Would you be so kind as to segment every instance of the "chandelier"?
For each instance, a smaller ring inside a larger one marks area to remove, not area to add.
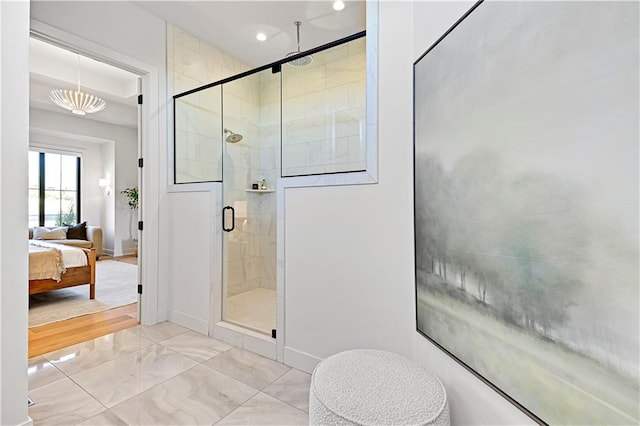
[[[98,112],[104,109],[106,105],[105,101],[99,97],[85,93],[80,90],[80,55],[78,55],[77,90],[58,89],[52,90],[49,94],[49,98],[53,103],[78,115],[85,115],[88,113],[93,113]]]

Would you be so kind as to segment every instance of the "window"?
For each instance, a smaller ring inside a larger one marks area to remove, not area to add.
[[[29,151],[29,226],[58,226],[64,223],[71,224],[77,223],[80,216],[80,168],[81,160],[79,156],[43,152]]]

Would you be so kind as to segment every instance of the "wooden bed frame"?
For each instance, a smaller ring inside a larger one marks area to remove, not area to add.
[[[50,279],[45,279],[29,280],[29,295],[75,286],[89,284],[89,299],[95,299],[95,278],[96,250],[93,248],[89,249],[81,248],[87,256],[88,264],[87,266],[67,268],[66,272],[62,274],[60,282]]]

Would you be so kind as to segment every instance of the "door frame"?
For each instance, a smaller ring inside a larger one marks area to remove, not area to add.
[[[144,181],[145,187],[139,202],[146,207],[139,210],[139,219],[149,224],[157,222],[159,206],[159,172],[158,162],[161,144],[150,142],[164,140],[160,130],[161,122],[159,118],[162,114],[152,113],[160,111],[159,70],[154,66],[104,46],[92,42],[34,19],[30,19],[30,35],[47,42],[92,58],[139,75],[142,80],[142,91],[144,102],[141,109],[141,125],[138,130],[141,134],[138,151],[139,158],[153,159],[156,161],[146,161],[139,175],[139,184]],[[145,249],[139,252],[138,263],[139,275],[145,291],[140,296],[139,321],[145,325],[153,325],[163,318],[158,311],[159,290],[158,286],[159,276],[158,249],[159,233],[157,227],[145,226],[144,232],[139,232],[139,245]]]

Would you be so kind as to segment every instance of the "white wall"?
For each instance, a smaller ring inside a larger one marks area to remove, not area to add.
[[[0,6],[0,425],[29,424],[26,400],[27,392],[27,318],[28,306],[27,241],[24,235],[28,225],[27,199],[28,131],[28,94],[29,87],[28,76],[29,2],[9,2],[1,1]]]
[[[386,349],[409,356],[442,378],[448,390],[453,424],[515,424],[532,423],[527,417],[431,344],[416,332],[413,265],[413,130],[412,63],[471,6],[470,2],[381,2],[379,30],[379,181],[378,185],[290,189],[286,191],[286,259],[285,362],[313,358],[323,358],[339,351],[361,347]]]
[[[37,129],[42,133],[58,134],[59,137],[38,135],[37,141],[68,148],[79,147],[88,154],[83,169],[83,195],[90,196],[82,201],[82,217],[90,225],[99,225],[103,227],[104,238],[103,245],[105,253],[117,256],[129,253],[122,249],[132,250],[131,235],[129,228],[131,214],[126,199],[120,192],[124,188],[137,185],[137,160],[138,156],[137,131],[127,127],[117,126],[64,113],[59,113],[32,108],[30,112],[30,127]],[[106,178],[111,186],[111,194],[105,195],[97,185],[98,179],[102,177]],[[104,145],[98,149],[94,145]]]
[[[103,230],[103,248],[105,253],[109,255],[114,255],[115,225],[115,197],[113,189],[114,185],[115,167],[115,163],[114,142],[106,142],[101,145],[101,153],[102,165],[100,169],[102,178],[103,176],[112,187],[111,194],[105,197],[102,204],[101,218],[100,223]]]
[[[115,168],[115,177],[111,196],[115,198],[115,226],[114,233],[115,237],[113,249],[114,251],[113,255],[116,256],[126,255],[134,253],[136,249],[136,243],[132,240],[137,238],[137,210],[132,211],[128,205],[128,199],[121,193],[122,189],[138,186],[138,178],[137,174],[138,170],[138,144],[137,131],[130,135],[135,139],[131,139],[126,143],[121,143],[117,140],[115,144],[115,156],[114,160]]]
[[[185,192],[172,194],[167,217],[168,228],[166,237],[171,243],[171,253],[177,261],[172,263],[169,269],[170,273],[169,280],[171,284],[169,291],[169,320],[200,332],[206,334],[208,330],[210,311],[210,297],[211,286],[210,282],[212,255],[212,226],[219,225],[212,222],[213,196],[208,192]],[[184,258],[184,252],[188,252],[188,259]]]

